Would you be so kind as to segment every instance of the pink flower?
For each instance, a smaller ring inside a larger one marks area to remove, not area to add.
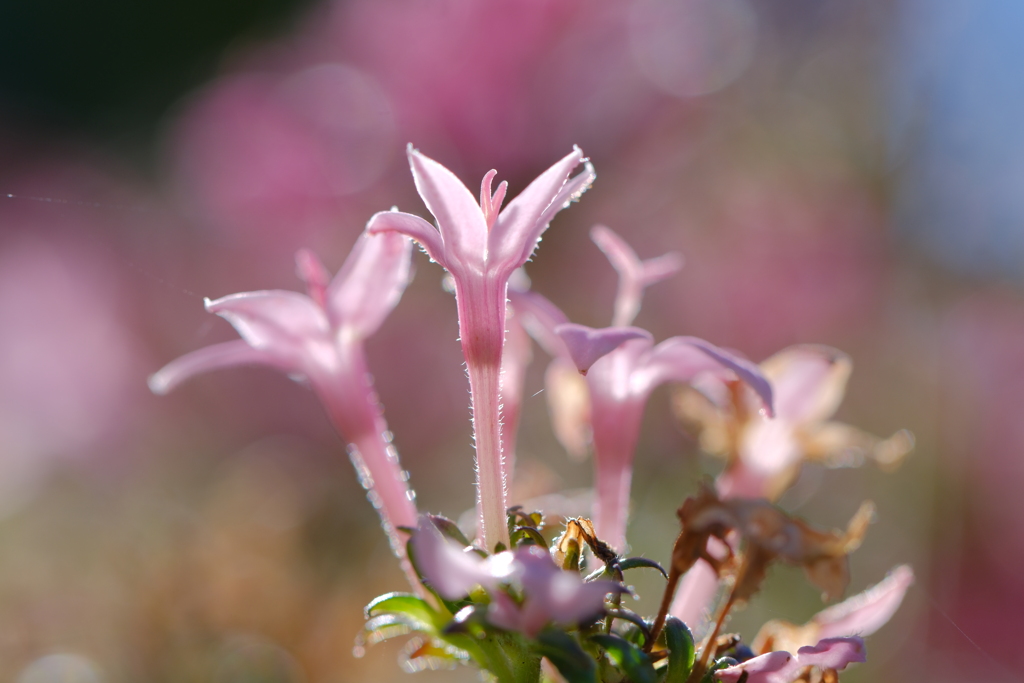
[[[601,539],[620,550],[625,549],[625,530],[634,453],[646,400],[654,388],[667,381],[687,382],[706,372],[726,379],[738,379],[748,384],[770,413],[772,402],[771,387],[753,363],[694,337],[673,337],[655,346],[651,334],[638,328],[618,326],[599,330],[567,323],[564,314],[540,295],[515,293],[512,302],[523,311],[532,335],[552,354],[572,362],[586,376],[590,409],[573,406],[570,414],[575,420],[588,419],[592,432],[595,455],[595,527]],[[670,254],[642,262],[628,245],[611,230],[598,225],[591,235],[619,272],[620,283],[614,322],[628,325],[639,310],[643,288],[674,273],[681,265],[679,256]],[[560,405],[555,407],[555,421],[570,442],[579,442],[581,425],[573,426]]]
[[[755,398],[748,393],[741,394],[734,425],[725,425],[720,410],[702,428],[702,441],[713,451],[723,429],[728,429],[739,436],[731,448],[737,455],[718,481],[719,493],[726,497],[765,497],[774,501],[790,485],[805,460],[819,461],[831,467],[857,466],[867,457],[887,468],[896,467],[912,448],[913,438],[905,429],[886,439],[881,439],[849,425],[830,420],[841,403],[852,367],[849,357],[841,351],[822,345],[800,345],[785,348],[760,364],[761,370],[771,382],[776,395],[776,420],[766,420],[751,409]]]
[[[731,461],[715,483],[722,498],[765,498],[775,501],[792,483],[805,460],[820,461],[831,467],[855,466],[868,457],[886,468],[895,467],[911,449],[914,438],[904,429],[886,439],[881,439],[856,428],[830,419],[841,403],[852,367],[849,357],[841,351],[822,345],[799,345],[786,348],[761,363],[760,370],[771,382],[775,398],[775,419],[769,420],[757,412],[759,398],[748,390],[740,392],[731,411],[715,404],[729,403],[733,399],[723,397],[713,402],[695,393],[680,397],[677,406],[683,417],[699,425],[702,448],[707,451],[730,457]],[[716,574],[702,561],[684,577],[672,606],[672,614],[692,625],[698,623],[718,589]],[[709,395],[729,393],[727,388],[713,380],[700,385],[701,392]]]
[[[588,189],[594,178],[594,171],[578,148],[539,176],[503,210],[499,211],[508,186],[503,181],[492,194],[491,187],[496,171],[484,175],[479,202],[448,169],[409,146],[408,155],[417,190],[437,222],[437,228],[416,216],[395,211],[378,213],[370,221],[367,228],[370,233],[393,231],[404,233],[419,242],[430,257],[449,271],[455,283],[462,348],[466,359],[471,389],[477,457],[477,485],[480,534],[486,549],[493,550],[498,543],[509,545],[505,514],[506,479],[502,456],[500,414],[500,372],[505,332],[508,277],[531,257],[541,236],[555,214]],[[586,163],[586,171],[569,180],[569,173],[581,163]]]
[[[336,428],[349,443],[349,454],[372,503],[378,509],[394,550],[403,561],[414,587],[418,583],[404,559],[404,543],[396,527],[415,527],[417,518],[414,496],[399,463],[397,453],[386,436],[387,429],[366,362],[363,341],[375,332],[396,304],[411,276],[411,241],[398,234],[373,235],[364,232],[333,281],[317,258],[307,250],[297,253],[298,272],[307,285],[308,295],[279,290],[239,293],[206,303],[206,309],[228,320],[243,338],[199,349],[172,362],[150,377],[149,385],[153,392],[163,395],[191,376],[214,369],[247,364],[266,364],[307,381],[319,397]]]
[[[418,566],[427,582],[442,596],[451,600],[463,598],[479,585],[487,590],[491,598],[487,614],[488,621],[497,627],[534,636],[548,623],[571,625],[601,614],[606,594],[627,592],[619,583],[603,580],[584,582],[577,572],[560,570],[545,549],[533,545],[482,557],[470,548],[460,548],[458,544],[442,535],[428,518],[423,517],[412,540]],[[502,588],[509,586],[521,587],[523,598],[520,603]]]
[[[771,652],[716,672],[715,677],[723,683],[738,683],[742,680],[746,683],[792,683],[800,678],[809,667],[814,667],[820,670],[842,670],[852,663],[861,663],[867,660],[863,639],[856,637],[849,638],[831,638],[823,639],[815,645],[800,648],[795,655],[781,651]]]
[[[651,336],[642,337],[630,339],[594,362],[587,373],[595,463],[595,497],[594,523],[599,537],[620,551],[625,548],[625,531],[634,453],[639,436],[643,411],[648,397],[654,388],[668,381],[688,382],[704,372],[744,381],[761,398],[765,412],[771,412],[772,388],[753,363],[695,337],[673,337],[654,346]],[[583,326],[565,325],[556,328],[575,358],[587,359],[594,354],[584,354],[592,342],[578,333]],[[608,328],[617,338],[630,328]],[[581,371],[587,368],[577,364]]]

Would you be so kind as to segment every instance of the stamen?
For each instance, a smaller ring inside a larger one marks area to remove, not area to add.
[[[482,180],[480,194],[480,205],[484,215],[486,225],[489,229],[493,223],[493,219],[492,215],[493,211],[491,186],[497,171],[493,169],[486,173]]]
[[[324,307],[326,300],[326,290],[330,281],[330,275],[319,259],[310,249],[301,249],[295,254],[297,275],[306,285],[308,294],[319,306]]]

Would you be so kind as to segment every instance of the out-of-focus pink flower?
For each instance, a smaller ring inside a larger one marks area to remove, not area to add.
[[[829,420],[841,403],[852,367],[849,357],[840,351],[826,346],[802,345],[786,348],[760,364],[761,369],[771,382],[776,397],[776,418],[768,421],[758,414],[753,402],[757,400],[746,391],[737,399],[743,404],[733,408],[731,416],[723,419],[721,411],[705,411],[707,428],[701,431],[702,444],[714,452],[730,438],[725,436],[726,429],[739,436],[737,442],[725,447],[737,455],[716,483],[719,493],[725,497],[765,497],[774,501],[791,484],[804,460],[819,461],[831,467],[857,466],[869,457],[888,469],[897,466],[913,447],[913,437],[903,429],[887,439],[881,439],[849,425]],[[735,423],[731,428],[724,424],[731,419]]]
[[[449,599],[458,599],[466,596],[478,585],[490,592],[492,600],[487,613],[488,621],[498,627],[534,636],[548,623],[570,625],[599,614],[604,606],[606,594],[627,592],[625,588],[614,582],[603,580],[584,582],[576,571],[562,571],[555,565],[548,552],[538,546],[526,546],[513,551],[505,551],[483,558],[469,548],[459,548],[455,542],[445,538],[428,518],[423,517],[413,537],[413,545],[418,566],[427,582],[442,596]],[[500,587],[514,584],[522,587],[523,599],[521,605]]]
[[[721,670],[715,673],[716,678],[723,683],[738,683],[742,680],[746,683],[792,683],[800,678],[810,666],[823,671],[828,670],[836,671],[845,669],[849,664],[866,662],[866,652],[863,640],[857,637],[823,639],[815,645],[800,648],[795,655],[782,651],[771,652]]]
[[[448,169],[409,146],[408,155],[417,190],[437,222],[437,229],[418,216],[395,211],[378,213],[370,220],[367,229],[370,233],[393,231],[409,235],[423,246],[428,255],[450,272],[455,284],[461,343],[469,374],[477,455],[479,532],[485,546],[492,551],[497,543],[509,544],[505,513],[506,480],[502,459],[500,415],[500,372],[504,339],[508,280],[531,256],[553,216],[587,190],[594,179],[593,169],[578,148],[543,173],[501,211],[507,184],[502,182],[492,194],[493,170],[483,178],[479,203],[464,185]],[[587,164],[584,172],[570,179],[568,174],[581,163]]]
[[[34,233],[21,236],[8,235],[0,245],[0,390],[0,517],[10,514],[32,498],[43,478],[58,462],[93,457],[133,421],[134,391],[142,364],[139,345],[122,315],[116,264],[86,240],[62,238],[53,233],[43,236],[42,221],[37,215],[21,216],[7,205],[4,226],[30,225]],[[79,233],[87,233],[90,226],[75,225]]]
[[[887,439],[881,439],[847,424],[829,420],[841,403],[852,367],[849,357],[836,349],[819,345],[799,345],[782,350],[760,364],[760,369],[771,383],[775,401],[775,418],[770,420],[759,414],[759,398],[747,388],[733,391],[711,378],[698,384],[703,393],[691,392],[679,396],[676,406],[683,419],[696,423],[700,430],[701,445],[705,450],[732,458],[715,483],[722,498],[764,498],[774,501],[787,489],[797,475],[804,460],[814,460],[832,467],[856,466],[869,457],[888,469],[897,466],[913,447],[913,436],[903,429]],[[671,609],[673,615],[693,625],[699,622],[717,590],[717,579],[710,567],[701,562],[684,577]]]
[[[177,183],[184,200],[202,222],[248,244],[266,243],[278,247],[337,224],[344,209],[344,197],[372,186],[386,168],[396,152],[395,125],[387,97],[372,77],[348,64],[328,62],[275,73],[268,71],[235,74],[219,79],[201,93],[177,123],[170,142]]]
[[[673,314],[691,321],[699,329],[728,345],[739,345],[754,357],[763,357],[797,340],[842,337],[871,324],[880,305],[885,263],[881,215],[877,203],[857,187],[825,170],[797,176],[778,167],[763,176],[735,175],[731,166],[728,176],[709,176],[706,190],[722,210],[708,231],[685,234],[685,252],[701,253],[701,259],[689,262],[688,276],[697,292],[714,291],[716,296],[681,297],[667,303]]]
[[[218,344],[195,351],[172,362],[150,377],[150,388],[161,395],[197,373],[244,364],[267,364],[308,381],[343,438],[349,442],[349,454],[373,505],[378,509],[395,553],[404,559],[404,543],[396,527],[415,527],[417,519],[413,493],[400,466],[396,449],[390,444],[381,409],[366,362],[363,341],[374,333],[397,303],[411,276],[411,241],[399,234],[371,235],[364,232],[334,279],[330,281],[326,269],[311,252],[297,254],[298,272],[307,285],[308,295],[279,290],[241,293],[206,302],[206,309],[227,319],[242,336],[240,340]],[[406,567],[414,586],[416,576]]]
[[[520,0],[498,3],[468,3],[463,0],[412,2],[389,0],[338,1],[335,22],[323,39],[329,50],[341,50],[380,79],[395,102],[398,117],[411,138],[456,148],[468,167],[476,162],[496,164],[511,174],[527,173],[538,158],[545,158],[582,134],[591,144],[613,149],[618,141],[633,134],[650,117],[661,98],[632,63],[629,48],[628,16],[632,5],[611,0],[551,0],[541,3]],[[412,49],[394,49],[399,44]]]
[[[669,253],[648,260],[640,260],[636,253],[621,237],[605,226],[599,225],[591,229],[591,238],[605,255],[619,275],[618,291],[615,302],[615,310],[612,322],[613,327],[630,325],[640,310],[643,293],[646,287],[666,279],[677,273],[683,266],[682,256],[675,253]]]

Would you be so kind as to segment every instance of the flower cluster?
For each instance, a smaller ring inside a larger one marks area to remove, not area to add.
[[[777,561],[800,567],[828,600],[841,598],[851,578],[847,556],[859,546],[874,512],[866,501],[843,532],[818,529],[775,504],[807,460],[851,467],[868,458],[895,467],[913,444],[907,431],[883,440],[830,420],[842,397],[851,364],[842,352],[819,346],[792,347],[759,364],[696,337],[676,336],[657,343],[648,331],[633,326],[645,288],[669,277],[683,266],[675,253],[642,261],[623,238],[601,225],[591,235],[620,276],[611,327],[595,328],[573,323],[556,305],[512,276],[530,259],[553,217],[591,187],[595,171],[578,148],[553,165],[502,209],[508,185],[493,186],[495,171],[484,176],[478,200],[447,168],[410,147],[408,157],[416,187],[437,224],[395,210],[374,214],[340,272],[332,280],[314,255],[300,251],[297,262],[307,295],[284,291],[248,292],[206,302],[207,309],[230,321],[242,339],[195,351],[169,364],[150,379],[151,389],[162,394],[198,372],[242,364],[267,364],[309,384],[347,444],[349,455],[405,570],[413,593],[389,593],[368,604],[361,646],[415,631],[402,657],[408,670],[470,662],[503,683],[548,680],[657,683],[834,681],[848,664],[865,661],[864,639],[892,617],[914,577],[908,566],[897,567],[881,583],[814,616],[805,625],[769,621],[748,647],[738,636],[721,633],[730,613],[759,591],[769,566]],[[364,344],[397,303],[410,277],[413,240],[451,275],[471,395],[476,450],[477,522],[474,536],[445,517],[420,512],[389,435],[366,362]],[[653,560],[628,556],[627,529],[632,471],[645,405],[656,386],[675,384],[674,406],[681,420],[694,429],[704,450],[727,458],[718,480],[701,484],[677,511],[681,528],[665,568]],[[540,512],[527,511],[508,499],[523,377],[531,357],[531,337],[551,358],[545,381],[556,435],[572,456],[593,452],[594,489],[592,514],[551,526]],[[625,608],[625,571],[655,569],[667,580],[659,611],[651,618]]]

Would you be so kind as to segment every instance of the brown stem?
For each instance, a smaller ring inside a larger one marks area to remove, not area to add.
[[[713,629],[705,641],[702,650],[700,658],[693,669],[687,683],[697,683],[705,672],[708,660],[711,658],[713,651],[717,651],[717,639],[726,618],[736,602],[738,589],[743,583],[743,578],[750,565],[745,556],[740,569],[736,574],[735,582],[727,600],[720,610]]]
[[[651,637],[645,645],[644,650],[650,652],[660,633],[664,626],[671,603],[680,578],[683,575],[673,566],[670,570],[669,576],[657,616],[651,630]]]

